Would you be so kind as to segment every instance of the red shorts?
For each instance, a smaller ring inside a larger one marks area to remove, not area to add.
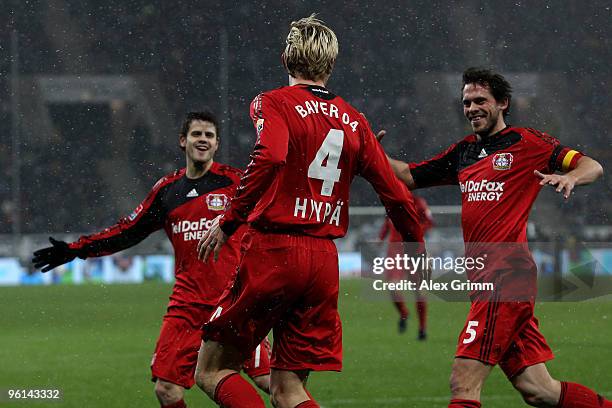
[[[194,377],[202,335],[202,326],[210,317],[214,308],[202,306],[174,306],[168,308],[167,313],[164,317],[159,338],[151,361],[152,381],[159,379],[190,389],[194,384]],[[269,344],[266,337],[264,340],[244,363],[243,368],[246,374],[253,378],[262,375],[270,374],[269,351]]]
[[[460,357],[474,359],[490,365],[498,364],[508,378],[512,378],[527,367],[553,359],[554,356],[544,337],[539,330],[538,321],[534,314],[534,304],[529,302],[488,302],[476,301],[472,303],[463,331],[459,336],[456,357]]]
[[[212,320],[206,325],[204,339],[232,345],[241,350],[253,350],[272,328],[274,337],[271,366],[278,369],[291,370],[327,370],[340,371],[342,364],[341,324],[337,308],[339,284],[338,257],[336,248],[332,240],[299,235],[281,234],[267,234],[250,229],[243,238],[241,259],[237,278],[231,290],[226,292],[222,298]]]

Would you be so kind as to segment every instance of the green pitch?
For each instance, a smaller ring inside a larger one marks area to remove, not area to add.
[[[146,284],[142,285],[26,287],[0,288],[0,388],[37,388],[60,387],[64,393],[63,402],[56,404],[41,402],[0,403],[0,407],[54,406],[61,407],[158,407],[149,378],[149,364],[170,290],[168,285]],[[464,303],[429,303],[429,339],[425,342],[417,342],[413,305],[408,333],[400,336],[396,330],[396,312],[389,303],[366,301],[360,294],[357,281],[343,281],[340,300],[344,331],[344,371],[340,373],[315,373],[310,380],[310,389],[323,407],[446,407],[448,396],[448,377],[457,336],[463,325],[468,306]],[[542,329],[557,357],[548,365],[555,377],[583,383],[612,398],[612,300],[580,303],[550,303],[538,305],[537,312]],[[482,406],[504,408],[525,406],[499,369],[495,369],[485,388]],[[190,407],[214,407],[197,388],[187,392],[186,401]]]

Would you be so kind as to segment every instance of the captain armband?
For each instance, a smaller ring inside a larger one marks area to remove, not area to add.
[[[581,152],[564,146],[559,145],[555,149],[551,158],[550,168],[554,171],[568,172],[574,169],[577,165],[579,159],[584,156]]]

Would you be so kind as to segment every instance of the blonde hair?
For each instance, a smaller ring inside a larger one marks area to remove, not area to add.
[[[313,14],[310,16],[291,23],[290,30],[286,40],[286,46],[284,52],[284,59],[286,67],[290,75],[294,77],[300,76],[305,79],[312,80],[321,80],[326,81],[331,74],[338,54],[338,42],[334,32]]]

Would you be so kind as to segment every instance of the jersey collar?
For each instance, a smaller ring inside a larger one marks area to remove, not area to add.
[[[485,136],[474,135],[478,138],[479,137],[481,142],[488,142],[494,139],[504,135],[507,134],[511,127],[510,125],[506,125],[504,128],[497,132],[491,135]]]
[[[331,100],[333,99],[337,96],[334,94],[326,88],[318,85],[302,84],[297,84],[300,86],[304,89],[308,90],[310,93],[319,98],[325,100]]]
[[[184,168],[184,178],[190,183],[194,183],[196,184],[201,180],[205,178],[211,174],[219,174],[218,170],[220,165],[215,161],[213,161],[212,165],[206,173],[199,177],[194,179],[187,177],[186,170],[186,168]]]

